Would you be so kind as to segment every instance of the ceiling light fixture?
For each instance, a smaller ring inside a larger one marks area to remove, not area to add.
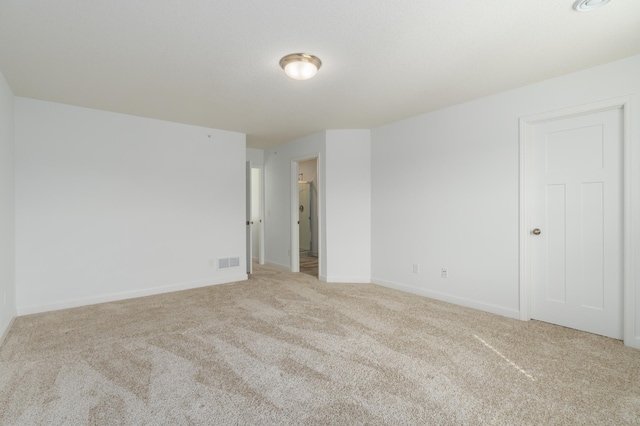
[[[318,71],[322,64],[321,60],[316,56],[304,53],[295,53],[284,56],[279,63],[287,75],[291,78],[297,80],[306,80],[312,78]]]
[[[581,12],[590,11],[601,7],[605,5],[611,1],[609,0],[576,0],[573,6],[574,10]]]

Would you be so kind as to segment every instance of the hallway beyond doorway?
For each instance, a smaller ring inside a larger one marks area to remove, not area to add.
[[[305,274],[314,276],[318,278],[318,257],[309,255],[305,255],[301,254],[300,257],[300,272]]]

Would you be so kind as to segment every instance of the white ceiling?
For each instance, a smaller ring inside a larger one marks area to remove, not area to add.
[[[572,8],[573,0],[395,0],[128,0],[0,0],[0,69],[16,95],[117,112],[246,133],[249,147],[264,148],[324,129],[370,128],[519,86],[640,53],[640,0],[613,0],[602,9],[578,14]],[[301,51],[319,56],[324,64],[314,79],[300,82],[287,78],[277,63],[283,55]]]

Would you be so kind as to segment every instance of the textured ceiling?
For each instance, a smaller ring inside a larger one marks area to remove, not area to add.
[[[504,0],[323,0],[191,0],[187,1],[127,0],[0,0],[0,69],[16,95],[105,110],[246,133],[249,147],[264,148],[324,129],[369,128],[566,73],[640,53],[640,0],[614,0],[602,9],[584,13],[574,12],[571,0],[508,1]],[[314,79],[300,82],[287,78],[277,64],[282,55],[303,51],[319,56],[324,64]]]

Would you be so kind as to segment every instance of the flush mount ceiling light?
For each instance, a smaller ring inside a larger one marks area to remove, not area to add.
[[[611,1],[609,0],[576,0],[573,6],[575,10],[580,12],[589,11],[599,8],[605,5]]]
[[[280,65],[288,76],[293,79],[300,80],[306,80],[311,78],[315,75],[322,64],[321,60],[317,57],[306,53],[295,53],[284,56],[280,61]]]

